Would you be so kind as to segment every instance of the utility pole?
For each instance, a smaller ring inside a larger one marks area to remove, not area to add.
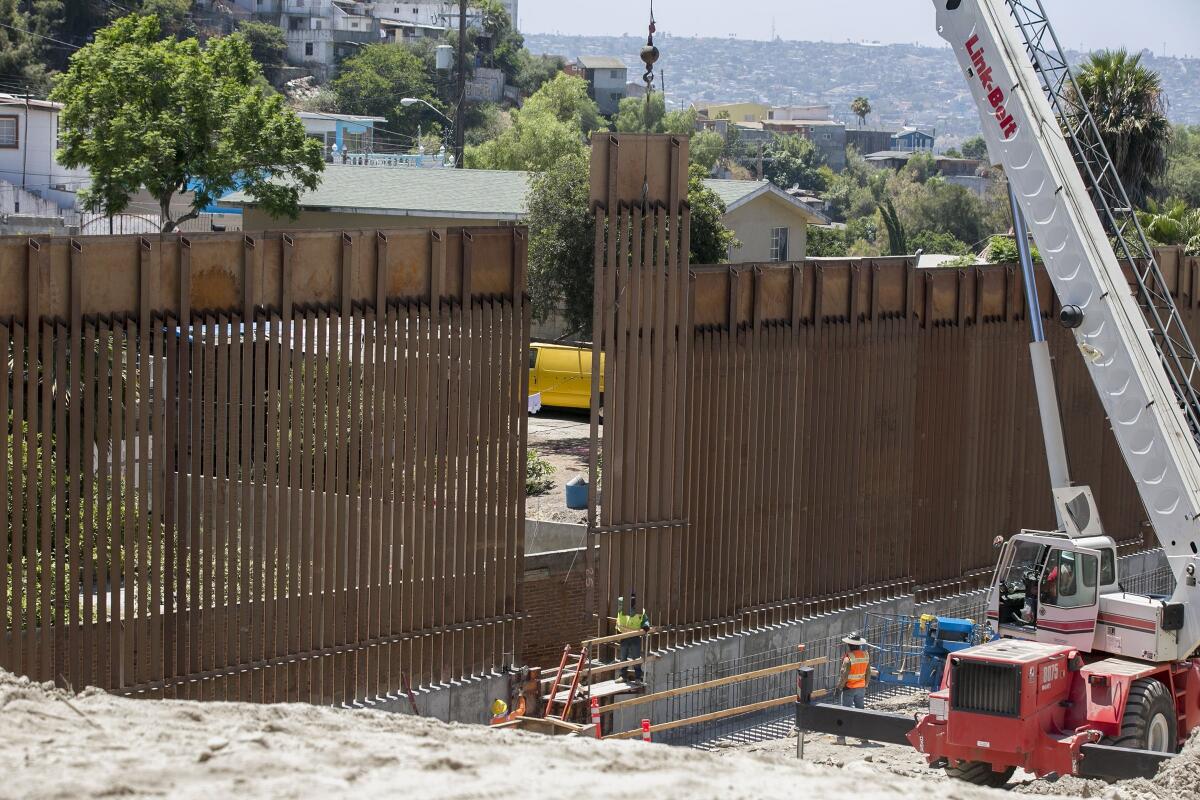
[[[458,52],[457,57],[457,105],[455,118],[454,143],[455,167],[459,169],[463,168],[464,155],[465,111],[465,86],[467,11],[467,0],[459,0]]]

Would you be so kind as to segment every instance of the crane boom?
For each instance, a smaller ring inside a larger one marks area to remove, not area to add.
[[[1200,544],[1200,458],[1195,433],[1200,430],[1200,405],[1196,401],[1197,358],[1189,338],[1113,168],[1086,110],[1075,122],[1056,112],[1051,102],[1076,90],[1038,0],[935,0],[939,33],[953,48],[979,111],[991,161],[1003,166],[1063,307],[1078,309],[1073,332],[1156,535],[1177,580],[1173,600],[1188,609],[1178,636],[1178,653],[1183,657],[1200,647],[1200,619],[1195,574]],[[1128,279],[1108,236],[1111,231],[1133,273]],[[1027,53],[1037,59],[1037,72]],[[1053,62],[1043,54],[1058,54]]]

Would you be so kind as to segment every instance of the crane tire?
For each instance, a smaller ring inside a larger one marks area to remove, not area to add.
[[[990,763],[981,761],[964,761],[956,765],[947,765],[945,770],[948,777],[975,785],[996,788],[1006,785],[1014,772],[1016,767],[1009,766],[1000,772],[993,771]]]
[[[1105,737],[1103,744],[1112,746],[1175,753],[1178,748],[1178,729],[1175,705],[1168,687],[1162,682],[1153,678],[1142,678],[1132,682],[1122,717],[1120,731],[1116,737]]]

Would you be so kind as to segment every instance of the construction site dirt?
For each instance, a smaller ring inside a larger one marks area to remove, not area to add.
[[[0,671],[0,763],[5,766],[0,798],[54,798],[119,795],[194,798],[232,795],[277,797],[394,796],[401,789],[416,797],[463,798],[517,798],[568,794],[581,799],[631,795],[700,798],[786,798],[848,794],[871,798],[923,798],[935,789],[945,797],[969,800],[1004,797],[1000,792],[948,781],[939,770],[928,770],[914,751],[889,745],[837,745],[831,736],[807,735],[805,761],[796,761],[794,737],[709,751],[663,745],[569,737],[550,738],[518,731],[497,731],[389,713],[291,704],[200,703],[191,701],[146,701],[116,697],[93,688],[74,694]],[[1144,800],[1200,798],[1200,743],[1194,740],[1157,778],[1112,784],[1072,779],[1014,782],[1015,791],[1042,795]]]

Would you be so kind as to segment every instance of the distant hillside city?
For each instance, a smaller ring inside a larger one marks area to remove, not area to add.
[[[778,106],[829,105],[832,118],[857,127],[858,123],[849,106],[856,97],[867,96],[874,110],[866,125],[896,128],[907,124],[936,132],[938,148],[958,146],[961,140],[979,133],[978,116],[967,87],[956,69],[951,49],[900,44],[862,44],[776,40],[772,42],[717,37],[681,37],[659,34],[655,39],[662,53],[657,70],[663,78],[668,107],[685,107],[693,103],[753,101]],[[639,80],[641,72],[638,54],[645,38],[524,33],[526,46],[534,53],[560,55],[571,61],[581,56],[617,56],[629,67],[629,81]],[[1168,101],[1168,115],[1173,123],[1200,124],[1200,59],[1163,57],[1144,51],[1142,64],[1160,74]],[[1087,54],[1070,50],[1069,57],[1078,64]]]

